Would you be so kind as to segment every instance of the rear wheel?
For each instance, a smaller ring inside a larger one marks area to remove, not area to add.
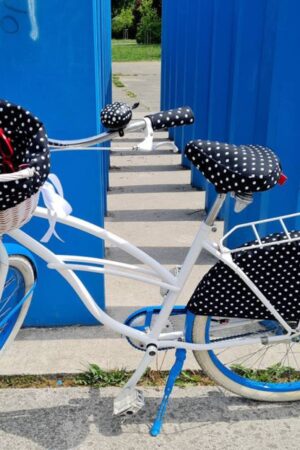
[[[24,320],[30,305],[32,297],[32,292],[24,302],[22,302],[24,298],[33,286],[35,279],[35,272],[34,267],[29,259],[22,255],[9,255],[9,268],[4,288],[2,297],[0,301],[0,352],[1,354],[14,339],[20,328]]]
[[[225,388],[237,394],[251,399],[265,401],[292,401],[300,399],[300,342],[288,342],[290,343],[264,344],[260,343],[206,351],[194,351],[195,358],[201,367],[212,379]],[[279,335],[285,333],[278,322],[270,320],[249,320],[239,319],[219,320],[219,318],[199,316],[195,316],[192,329],[192,339],[194,343],[229,342],[237,338],[248,338]]]

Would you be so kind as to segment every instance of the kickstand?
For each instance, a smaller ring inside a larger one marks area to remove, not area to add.
[[[154,422],[150,431],[150,434],[155,437],[160,433],[163,421],[164,414],[165,414],[169,398],[172,392],[175,382],[177,378],[180,374],[186,357],[186,349],[177,349],[175,354],[176,360],[170,371],[167,382],[165,388],[163,397],[160,405]]]

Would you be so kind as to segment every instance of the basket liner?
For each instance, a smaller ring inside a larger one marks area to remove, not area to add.
[[[36,174],[32,177],[26,179],[0,183],[0,211],[4,211],[14,207],[20,204],[38,192],[40,188],[46,180],[48,176],[50,168],[50,154],[46,132],[42,123],[28,111],[19,106],[5,100],[0,100],[0,126],[11,140],[14,151],[14,155],[12,161],[15,167],[25,164],[36,169]],[[0,154],[0,164],[2,159]]]

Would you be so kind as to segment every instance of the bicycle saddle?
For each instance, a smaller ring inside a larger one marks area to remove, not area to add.
[[[185,154],[192,163],[215,187],[218,193],[236,192],[237,193],[250,193],[267,190],[271,188],[280,181],[281,173],[281,166],[278,158],[271,149],[257,145],[240,145],[240,146],[217,142],[197,140],[192,140],[185,146]]]

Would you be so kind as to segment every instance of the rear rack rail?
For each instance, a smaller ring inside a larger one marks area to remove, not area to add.
[[[300,218],[300,213],[293,213],[295,214],[286,215],[273,218],[250,222],[249,223],[241,224],[235,226],[222,237],[219,242],[219,249],[221,253],[234,253],[245,250],[250,250],[258,248],[262,248],[270,246],[286,244],[288,242],[294,242],[300,240],[300,230],[289,230],[285,222],[290,219],[295,219]],[[239,247],[232,249],[229,248],[224,244],[228,238],[234,234],[237,230],[249,228],[255,236],[256,242],[250,245],[243,245]],[[274,223],[279,223],[282,231],[271,233],[277,236],[276,240],[269,240],[266,242],[262,241],[268,236],[262,236],[261,231],[257,228],[263,224],[269,224]],[[281,233],[283,237],[277,237]]]

